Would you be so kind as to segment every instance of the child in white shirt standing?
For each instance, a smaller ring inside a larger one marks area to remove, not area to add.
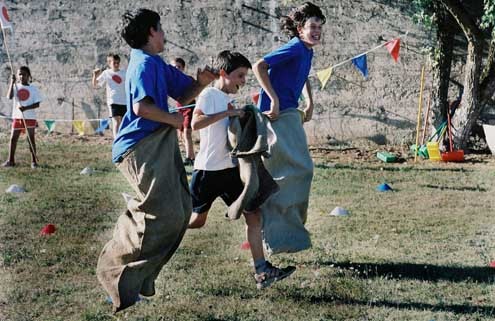
[[[9,153],[8,160],[1,165],[4,167],[11,167],[15,166],[15,152],[20,134],[27,128],[28,139],[32,160],[31,167],[34,168],[38,167],[36,154],[35,133],[35,128],[37,125],[35,109],[40,106],[41,96],[37,88],[31,84],[32,78],[29,67],[25,66],[21,66],[17,72],[17,77],[18,81],[16,84],[16,78],[13,74],[7,95],[8,98],[14,101],[12,116],[13,120],[9,149]]]
[[[112,120],[112,129],[113,137],[116,137],[121,121],[127,110],[126,106],[125,83],[126,69],[120,69],[120,58],[118,54],[109,53],[107,57],[107,64],[109,68],[103,71],[98,68],[93,71],[92,83],[95,89],[106,84],[107,104],[109,108],[109,113]]]

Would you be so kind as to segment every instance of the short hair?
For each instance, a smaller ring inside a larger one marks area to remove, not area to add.
[[[158,13],[148,9],[141,8],[139,9],[126,11],[122,17],[120,29],[120,34],[129,46],[135,49],[139,49],[148,43],[148,37],[150,34],[150,27],[158,31],[158,25],[160,21],[160,17]]]
[[[238,52],[232,52],[228,50],[224,50],[217,55],[214,65],[215,69],[221,70],[222,68],[228,75],[233,71],[238,68],[243,67],[250,69],[252,68],[251,64],[247,58]]]
[[[184,60],[185,59],[183,59],[179,57],[178,57],[174,59],[175,64],[181,64],[184,68],[186,65],[186,64]]]
[[[290,12],[288,16],[282,17],[281,22],[281,27],[282,31],[290,36],[290,38],[299,37],[299,34],[297,28],[305,25],[306,21],[313,17],[319,18],[322,24],[325,24],[326,18],[319,7],[309,2],[307,2],[299,7],[295,8]]]
[[[120,61],[121,60],[119,55],[117,54],[112,53],[108,53],[107,58],[111,58],[116,61]]]
[[[32,76],[30,70],[31,69],[27,66],[23,65],[24,66],[19,67],[19,71],[23,71],[27,73],[28,77],[28,82],[32,81]]]

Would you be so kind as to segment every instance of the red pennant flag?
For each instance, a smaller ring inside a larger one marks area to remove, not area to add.
[[[386,43],[386,45],[385,45],[390,54],[397,63],[399,58],[400,44],[400,38],[397,38]]]

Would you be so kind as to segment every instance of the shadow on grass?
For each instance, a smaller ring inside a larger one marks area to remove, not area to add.
[[[315,167],[321,169],[343,169],[356,170],[379,171],[402,172],[415,171],[438,172],[472,172],[473,170],[462,168],[421,168],[409,166],[407,167],[387,167],[379,166],[381,167],[361,166],[356,166],[348,164],[336,164],[331,166],[324,164],[315,164]]]
[[[495,282],[495,269],[488,267],[456,267],[440,266],[428,264],[402,263],[365,263],[335,262],[327,261],[325,262],[318,262],[319,265],[333,266],[338,268],[349,269],[360,272],[359,276],[364,278],[385,277],[399,279],[413,279],[429,281],[434,281],[445,280],[453,282],[466,282],[489,283]]]
[[[437,312],[449,312],[459,314],[480,314],[486,316],[495,316],[495,306],[480,306],[465,304],[433,304],[418,302],[402,302],[391,300],[380,300],[376,301],[355,299],[351,298],[340,298],[334,293],[318,293],[318,295],[304,293],[299,291],[295,291],[287,295],[287,297],[298,303],[303,302],[313,304],[332,303],[338,305],[367,306],[365,307],[380,307],[407,310],[413,310]]]
[[[460,187],[444,186],[427,184],[425,185],[419,185],[420,187],[424,187],[428,188],[444,190],[466,191],[483,192],[487,192],[487,190],[486,188],[478,187],[458,186]]]

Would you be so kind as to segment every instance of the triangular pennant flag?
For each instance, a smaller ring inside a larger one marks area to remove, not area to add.
[[[390,54],[397,63],[399,58],[400,44],[400,38],[397,38],[386,43],[386,45],[385,45]]]
[[[82,120],[74,120],[73,122],[73,126],[80,136],[83,136],[84,134],[84,121]]]
[[[12,23],[9,16],[7,8],[4,3],[3,1],[1,2],[0,3],[0,24],[2,29],[10,29],[12,32],[13,28]]]
[[[44,122],[46,126],[49,133],[50,133],[54,130],[55,126],[55,120],[44,120]]]
[[[322,85],[321,89],[323,89],[330,78],[332,74],[333,70],[332,66],[328,68],[317,72],[317,76],[320,81]]]
[[[108,127],[109,123],[109,119],[100,119],[99,126],[96,130],[96,133],[103,133]]]
[[[365,54],[361,55],[352,59],[352,62],[355,67],[362,73],[365,78],[369,77],[368,76],[367,60],[367,56],[368,55]]]

